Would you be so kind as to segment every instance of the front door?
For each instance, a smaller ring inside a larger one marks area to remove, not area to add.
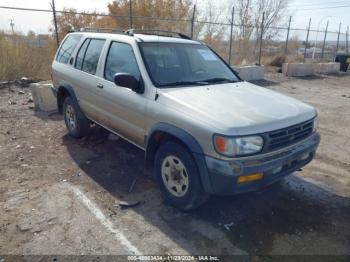
[[[112,41],[107,52],[103,75],[100,81],[100,85],[104,87],[101,93],[104,103],[100,105],[102,106],[104,111],[104,120],[106,127],[110,128],[125,138],[130,140],[141,147],[143,147],[146,130],[146,107],[148,99],[144,94],[138,94],[127,88],[115,85],[114,80],[114,75],[117,73],[128,73],[134,76],[138,79],[141,79],[139,68],[132,48],[129,44]]]

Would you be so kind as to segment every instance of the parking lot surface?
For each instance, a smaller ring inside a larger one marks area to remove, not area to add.
[[[68,137],[61,115],[35,112],[30,99],[30,88],[13,87],[0,89],[0,254],[30,254],[34,255],[51,254],[91,254],[95,255],[110,254],[208,254],[215,255],[238,254],[327,254],[350,255],[350,80],[350,74],[301,78],[287,78],[275,73],[267,73],[267,80],[257,83],[265,87],[291,96],[315,106],[319,111],[322,141],[315,160],[301,171],[290,176],[283,181],[260,192],[230,197],[212,197],[209,202],[197,210],[187,213],[181,212],[163,203],[156,182],[149,178],[145,170],[143,152],[121,139],[109,137],[109,133],[96,126],[90,136],[80,140]],[[137,207],[123,208],[119,205],[121,201],[131,202],[140,201]]]

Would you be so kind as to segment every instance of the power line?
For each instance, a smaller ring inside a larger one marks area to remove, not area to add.
[[[123,18],[127,18],[130,16],[126,15],[119,15],[100,13],[90,13],[65,10],[56,10],[56,13],[67,14],[86,15],[106,17]],[[187,19],[177,18],[163,18],[155,17],[137,16],[133,16],[133,19],[145,19],[149,20],[170,21],[190,22],[193,21],[189,18]],[[0,9],[4,9],[24,11],[30,11],[41,12],[52,13],[53,11],[49,9],[42,9],[26,8],[16,7],[4,6],[0,6]],[[228,23],[216,22],[195,20],[196,23],[210,24],[214,25],[225,26],[229,26],[232,24]],[[268,27],[277,30],[284,30],[288,29],[287,27],[275,26]],[[305,31],[305,28],[292,28],[291,26],[290,30],[297,31]],[[310,32],[316,32],[319,30],[311,29],[310,28]],[[240,24],[234,24],[234,26],[243,26]],[[333,32],[329,31],[329,33],[336,33],[338,32]],[[245,26],[248,27],[254,27],[255,29],[255,26]],[[302,10],[304,9],[299,9]]]
[[[80,12],[67,10],[56,10],[56,13],[66,14],[87,15],[95,16],[108,17],[123,18],[127,18],[130,16],[126,15],[119,15],[100,13],[94,13]],[[30,11],[41,12],[52,13],[52,10],[48,9],[40,9],[26,8],[16,7],[4,6],[0,6],[0,9],[5,9],[23,11]],[[190,19],[172,18],[166,18],[152,17],[138,16],[134,16],[132,17],[137,19],[137,18],[154,20],[155,19],[163,21],[180,21],[187,22],[191,21]]]
[[[65,14],[89,15],[90,15],[106,17],[125,18],[129,18],[128,17],[127,15],[119,15],[100,13],[90,13],[73,11],[67,10],[68,11],[62,10],[56,10],[56,13]],[[41,12],[52,13],[52,10],[48,9],[44,9],[24,8],[18,7],[4,6],[0,6],[0,9],[18,10],[21,11],[30,11]],[[133,18],[138,19],[147,19],[152,20],[156,19],[162,21],[173,21],[190,22],[191,20],[192,19],[172,18],[163,18],[153,17],[137,16],[133,16]],[[343,5],[345,6],[341,6],[325,7],[321,8],[299,9],[294,10],[296,11],[316,10],[319,9],[330,9],[339,8],[350,7],[350,5]],[[219,25],[231,25],[228,23],[216,23]],[[210,22],[202,21],[202,23],[208,23]],[[238,13],[240,12],[236,12],[234,13]],[[201,21],[196,21],[199,22]]]
[[[315,8],[299,9],[294,10],[296,11],[302,11],[317,10],[332,9],[345,8],[349,8],[350,6],[350,5],[345,5],[341,6],[337,6],[323,7]]]
[[[341,0],[343,1],[336,1],[332,2],[328,1],[325,3],[315,3],[299,4],[291,4],[293,5],[288,4],[287,6],[292,8],[297,7],[326,7],[328,5],[332,5],[347,4],[350,2],[346,0]]]
[[[40,9],[24,8],[14,7],[4,6],[0,6],[1,9],[17,10],[26,11],[30,11],[45,12],[50,12],[51,14],[52,10],[44,9]]]

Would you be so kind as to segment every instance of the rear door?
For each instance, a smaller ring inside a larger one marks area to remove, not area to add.
[[[79,101],[79,105],[87,116],[88,117],[98,122],[101,117],[101,109],[98,102],[97,102],[100,98],[100,94],[101,90],[99,87],[99,79],[96,75],[98,68],[100,57],[106,41],[105,39],[91,38],[86,38],[82,43],[80,47],[75,60],[72,78],[72,82]]]

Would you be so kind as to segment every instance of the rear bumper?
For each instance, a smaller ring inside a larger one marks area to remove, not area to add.
[[[204,181],[203,186],[208,193],[223,195],[237,194],[247,192],[256,191],[279,180],[303,167],[313,159],[320,141],[320,135],[315,133],[299,143],[284,149],[272,153],[243,158],[227,161],[221,160],[206,156],[205,158],[206,170],[200,168],[202,173],[204,170],[208,178]],[[249,175],[254,173],[263,173],[263,179],[257,181],[240,184],[237,181],[239,176]]]

